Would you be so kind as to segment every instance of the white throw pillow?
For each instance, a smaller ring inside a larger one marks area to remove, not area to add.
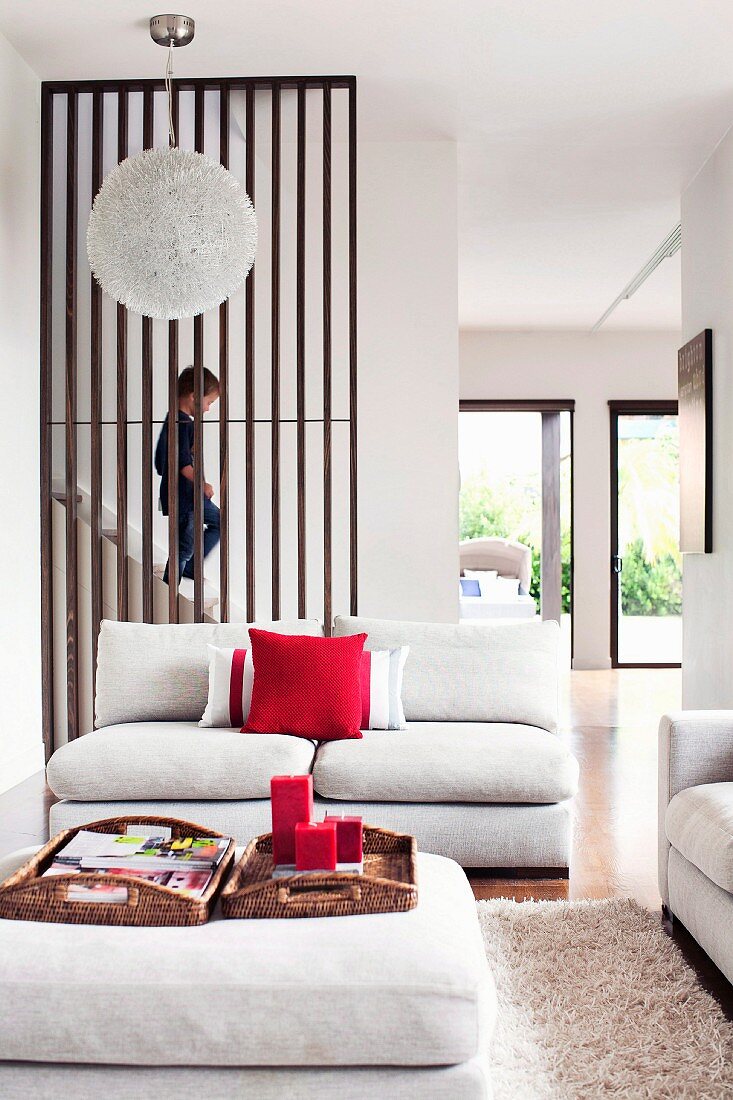
[[[515,578],[501,577],[497,577],[493,585],[491,592],[491,596],[498,602],[514,602],[518,599],[519,593],[519,579]]]
[[[401,697],[403,673],[404,667],[410,648],[405,646],[386,650],[364,651],[362,659],[361,693],[362,703],[361,729],[375,729],[394,730],[407,728]]]
[[[474,579],[478,581],[482,589],[484,585],[488,586],[498,578],[498,570],[474,570],[464,569],[463,574],[466,579]]]
[[[241,728],[248,719],[251,702],[254,673],[251,650],[217,647],[209,644],[207,647],[209,655],[209,683],[207,705],[198,726],[205,727],[214,727]]]

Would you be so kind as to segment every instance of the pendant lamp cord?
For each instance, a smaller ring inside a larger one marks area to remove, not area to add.
[[[165,73],[165,89],[167,94],[169,131],[169,148],[174,148],[176,143],[173,119],[172,94],[173,62],[173,42],[172,38],[169,44],[169,49]]]

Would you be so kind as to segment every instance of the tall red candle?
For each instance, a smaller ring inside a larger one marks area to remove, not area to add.
[[[328,814],[324,817],[326,822],[335,822],[337,831],[337,863],[360,864],[363,860],[363,833],[362,818],[358,816],[349,816],[341,814]]]
[[[276,776],[271,777],[271,798],[273,853],[273,860],[276,865],[295,863],[295,826],[300,822],[310,821],[313,816],[313,782],[312,775]]]
[[[334,822],[299,822],[295,828],[296,856],[296,870],[301,871],[324,870],[332,871],[336,869],[337,853],[336,826]]]

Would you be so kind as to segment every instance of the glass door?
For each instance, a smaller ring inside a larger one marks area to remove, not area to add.
[[[679,434],[676,402],[611,402],[611,655],[613,667],[679,667],[682,651],[682,578],[679,545]]]

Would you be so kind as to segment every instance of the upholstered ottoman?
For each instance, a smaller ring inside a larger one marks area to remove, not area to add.
[[[459,865],[436,855],[419,855],[419,906],[409,913],[327,919],[240,921],[213,920],[200,928],[121,928],[0,921],[0,1096],[44,1098],[70,1094],[77,1100],[184,1097],[323,1098],[484,1098],[491,1094],[485,1052],[495,1012],[495,997],[480,934],[473,895]]]

